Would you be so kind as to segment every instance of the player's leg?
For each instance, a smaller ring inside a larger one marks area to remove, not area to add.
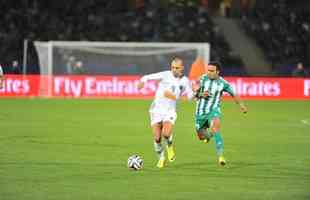
[[[164,167],[165,160],[164,151],[164,146],[163,146],[161,141],[162,129],[163,126],[162,121],[162,117],[160,114],[154,113],[150,113],[151,123],[152,130],[154,139],[154,149],[157,155],[159,160],[157,164],[157,167],[161,168]]]
[[[154,140],[154,144],[155,152],[159,154],[159,157],[162,151],[161,136],[162,127],[162,123],[156,123],[152,125],[152,129]]]
[[[209,123],[206,115],[202,115],[204,116],[196,116],[195,119],[195,127],[198,138],[198,139],[207,143],[211,139],[212,135],[210,132],[208,132]]]
[[[222,137],[220,133],[220,118],[218,117],[214,117],[211,121],[210,127],[210,131],[213,136],[214,134],[216,148],[216,152],[218,157],[218,161],[220,165],[225,165],[226,163],[225,159],[223,155],[224,148],[223,145],[223,141]]]
[[[175,152],[173,145],[173,135],[172,130],[174,125],[177,118],[177,116],[176,112],[170,112],[166,114],[164,118],[163,123],[162,135],[164,139],[164,141],[166,145],[168,157],[168,159],[170,162],[174,161],[176,157]]]
[[[152,125],[152,129],[154,138],[154,149],[157,155],[159,160],[158,159],[157,167],[161,168],[164,167],[165,160],[164,151],[164,146],[162,145],[161,138],[162,126],[163,126],[161,122],[160,123],[156,123]]]
[[[167,147],[168,159],[170,162],[174,161],[176,157],[175,152],[173,146],[172,134],[173,124],[171,121],[164,121],[163,124],[162,134],[165,141],[166,147]]]
[[[199,140],[205,140],[206,139],[205,135],[207,130],[204,128],[202,128],[198,130],[196,128],[196,132]]]
[[[168,146],[171,146],[173,142],[172,140],[172,136],[171,138],[172,134],[173,124],[169,121],[164,121],[163,124],[162,131],[162,135],[166,142]]]

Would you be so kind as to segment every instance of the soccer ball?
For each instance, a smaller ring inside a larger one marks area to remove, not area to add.
[[[128,168],[135,170],[139,170],[142,169],[143,165],[143,161],[141,157],[137,155],[133,155],[129,157],[128,160],[127,164]]]

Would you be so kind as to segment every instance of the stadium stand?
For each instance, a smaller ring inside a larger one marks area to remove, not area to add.
[[[55,1],[42,1],[36,0],[32,1],[22,0],[17,4],[13,1],[1,1],[0,6],[1,10],[6,10],[2,14],[4,15],[0,21],[0,40],[1,50],[0,48],[1,62],[6,66],[10,66],[13,60],[18,60],[21,64],[22,58],[23,40],[26,39],[30,40],[28,56],[28,69],[27,73],[39,73],[37,58],[32,42],[36,40],[46,41],[51,40],[111,41],[178,42],[210,42],[212,47],[211,56],[211,60],[221,60],[229,75],[236,75],[245,74],[242,61],[239,57],[230,54],[230,47],[218,29],[211,19],[207,9],[190,1],[179,2],[172,5],[160,6],[154,6],[154,3],[142,4],[135,8],[129,8],[125,1],[75,0],[67,0],[65,4]],[[13,69],[5,67],[6,72],[10,73]],[[233,68],[228,68],[231,66],[236,66]]]
[[[271,63],[272,61],[273,68],[277,75],[290,76],[295,65],[299,62],[303,62],[305,66],[310,66],[310,11],[309,7],[301,6],[303,5],[295,6],[289,5],[289,1],[279,0],[274,0],[272,2],[255,7],[253,12],[242,17],[242,23],[247,33],[254,37],[259,45],[264,49],[266,56]]]

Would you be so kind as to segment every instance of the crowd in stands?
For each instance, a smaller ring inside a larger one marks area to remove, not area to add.
[[[274,0],[266,4],[260,6],[256,6],[253,12],[242,17],[242,23],[248,33],[255,38],[257,42],[263,49],[268,60],[272,63],[275,73],[286,76],[290,76],[295,65],[300,62],[304,64],[305,67],[310,66],[310,5],[306,6],[303,4],[299,5],[295,2],[283,0]]]
[[[128,41],[151,42],[209,42],[211,45],[211,59],[220,61],[225,66],[234,66],[239,67],[243,65],[242,60],[237,56],[231,54],[231,49],[218,29],[213,23],[211,19],[207,8],[195,1],[171,1],[169,5],[161,6],[154,0],[137,1],[136,6],[130,8],[125,0],[114,1],[94,0],[67,0],[64,2],[57,1],[21,0],[17,3],[14,1],[0,1],[0,7],[2,11],[2,20],[0,20],[0,52],[1,58],[0,62],[5,66],[10,66],[13,60],[18,60],[21,64],[23,52],[23,42],[25,38],[29,40],[28,66],[27,73],[39,73],[37,56],[32,42],[37,40],[46,41],[52,40],[97,41]],[[233,75],[237,73],[244,73],[241,67],[234,71],[234,67],[227,71],[228,75]],[[4,68],[8,73],[12,72],[12,68]]]

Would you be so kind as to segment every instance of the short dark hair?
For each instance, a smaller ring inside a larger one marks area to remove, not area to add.
[[[221,67],[222,69],[221,64],[219,61],[211,61],[207,64],[210,65],[216,66],[216,69],[217,71],[221,71]]]

